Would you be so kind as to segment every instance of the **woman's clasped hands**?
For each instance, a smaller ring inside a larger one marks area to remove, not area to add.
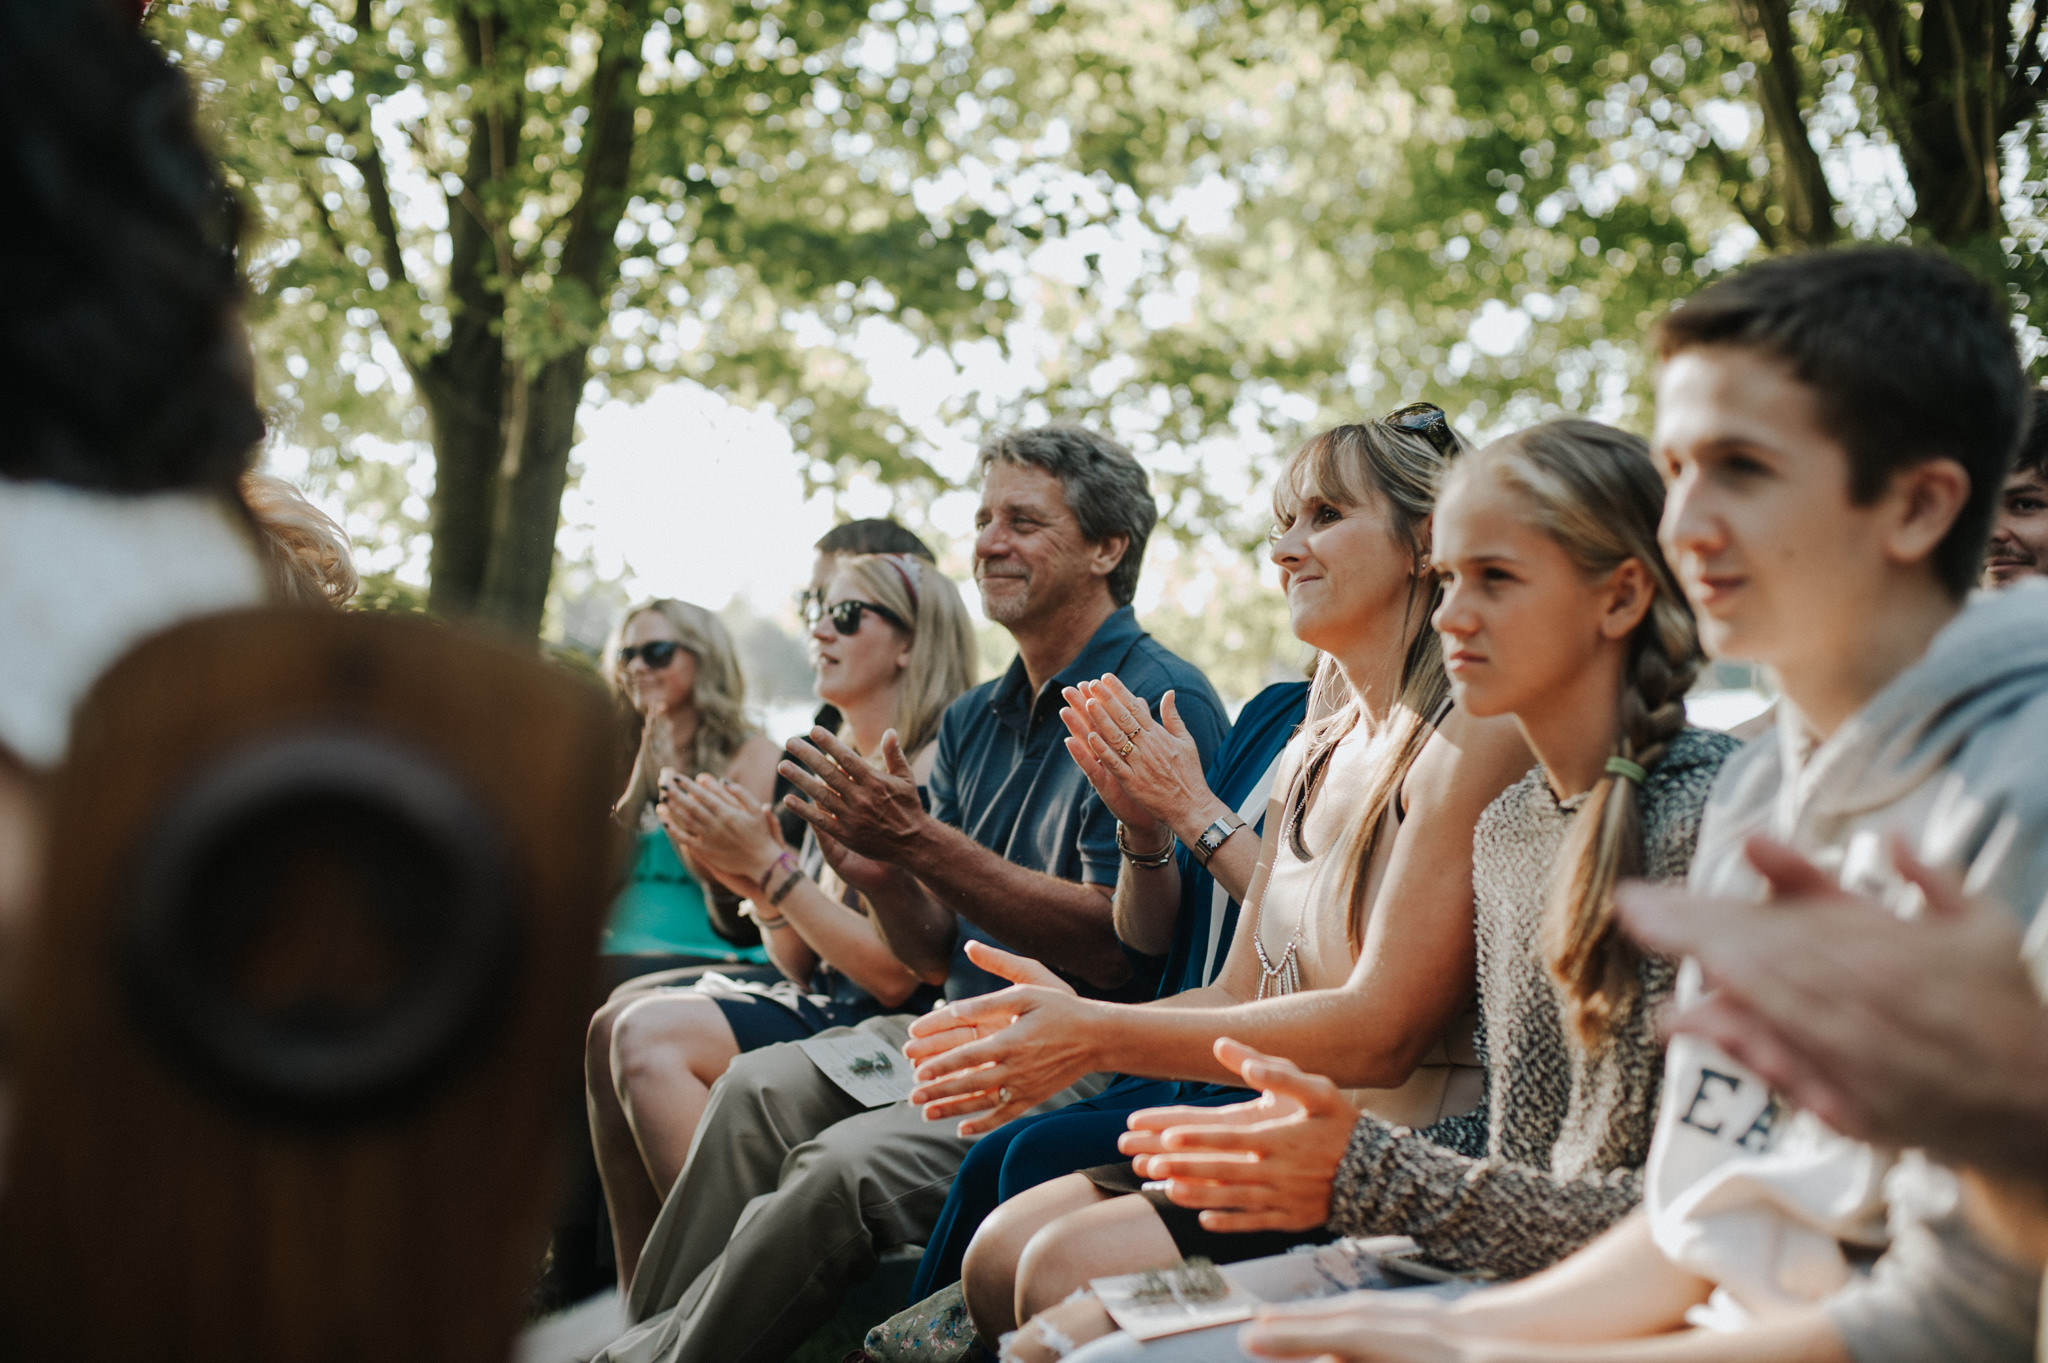
[[[965,950],[976,965],[1014,983],[1009,988],[947,1004],[913,1021],[904,1053],[916,1066],[917,1086],[909,1096],[932,1122],[965,1115],[958,1132],[965,1138],[995,1129],[1100,1067],[1096,1057],[1097,1017],[1104,1006],[1082,998],[1053,972],[1036,961],[972,940]]]
[[[744,898],[759,893],[761,877],[789,852],[770,806],[753,801],[746,791],[729,781],[702,774],[692,780],[664,771],[657,816],[679,853],[701,875],[715,879],[731,892]]]

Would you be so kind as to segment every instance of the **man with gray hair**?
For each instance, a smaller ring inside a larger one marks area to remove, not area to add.
[[[915,972],[956,999],[1003,985],[966,954],[969,941],[991,942],[1036,961],[1041,983],[1056,976],[1095,997],[1141,997],[1151,992],[1114,934],[1110,903],[1123,857],[1117,824],[1064,748],[1063,688],[1113,672],[1154,710],[1168,690],[1206,765],[1229,723],[1203,675],[1139,630],[1130,604],[1156,511],[1143,470],[1121,445],[1077,426],[1057,425],[998,436],[981,450],[975,569],[986,615],[1014,637],[1019,654],[1003,676],[968,691],[945,712],[924,807],[904,753],[886,738],[880,764],[863,759],[822,729],[792,743],[783,771],[806,797],[789,802],[816,828],[831,864],[865,899],[890,946]],[[925,1240],[972,1140],[902,1101],[867,1109],[823,1073],[796,1044],[743,1053],[713,1090],[687,1164],[668,1195],[632,1283],[627,1307],[639,1325],[599,1357],[612,1363],[767,1363],[784,1357],[834,1312],[846,1286],[869,1273],[884,1250]],[[853,1031],[899,1057],[911,1016],[872,1018]],[[1046,1110],[1095,1092],[1105,1077],[1093,1075],[1033,1110]]]

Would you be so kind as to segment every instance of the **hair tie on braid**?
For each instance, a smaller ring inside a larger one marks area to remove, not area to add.
[[[1648,773],[1645,767],[1622,756],[1616,755],[1608,757],[1603,768],[1606,772],[1625,778],[1640,787],[1645,783]]]

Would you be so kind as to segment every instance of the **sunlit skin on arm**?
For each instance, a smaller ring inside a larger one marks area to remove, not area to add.
[[[1571,1258],[1541,1274],[1446,1303],[1406,1293],[1358,1292],[1335,1299],[1267,1309],[1241,1334],[1246,1347],[1255,1357],[1322,1357],[1385,1363],[1739,1363],[1849,1363],[1849,1357],[1822,1312],[1808,1309],[1734,1333],[1687,1329],[1684,1313],[1705,1300],[1711,1285],[1669,1262],[1650,1237],[1647,1218],[1638,1211]]]
[[[1409,815],[1394,837],[1359,959],[1343,986],[1256,1001],[1260,972],[1252,942],[1257,915],[1247,909],[1215,985],[1147,1006],[1104,1004],[1029,985],[959,1002],[914,1024],[909,1054],[920,1062],[917,1100],[933,1119],[982,1112],[963,1128],[970,1133],[988,1128],[1083,1074],[1108,1068],[1153,1077],[1227,1081],[1236,1077],[1212,1052],[1218,1036],[1249,1037],[1258,1049],[1289,1053],[1348,1087],[1393,1087],[1403,1081],[1471,995],[1472,962],[1470,838],[1480,810],[1529,767],[1529,751],[1511,722],[1471,720],[1454,712],[1419,756],[1405,786]],[[1266,842],[1278,838],[1280,819],[1269,814]],[[963,1045],[966,1024],[990,1033]],[[1254,902],[1261,893],[1261,870],[1248,892]],[[1000,1088],[1011,1089],[1010,1102],[998,1103]]]

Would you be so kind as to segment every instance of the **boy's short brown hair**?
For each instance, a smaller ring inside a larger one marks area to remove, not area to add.
[[[1851,501],[1864,505],[1876,499],[1895,472],[1930,458],[1951,457],[1969,474],[1971,491],[1930,560],[1944,589],[1959,600],[1975,585],[2002,486],[2028,424],[2031,400],[2011,324],[2011,310],[1990,287],[1955,263],[1926,250],[1864,246],[1773,257],[1710,286],[1666,315],[1652,334],[1661,360],[1694,348],[1717,345],[1759,350],[1785,362],[1818,399],[1822,420],[1849,455]]]

